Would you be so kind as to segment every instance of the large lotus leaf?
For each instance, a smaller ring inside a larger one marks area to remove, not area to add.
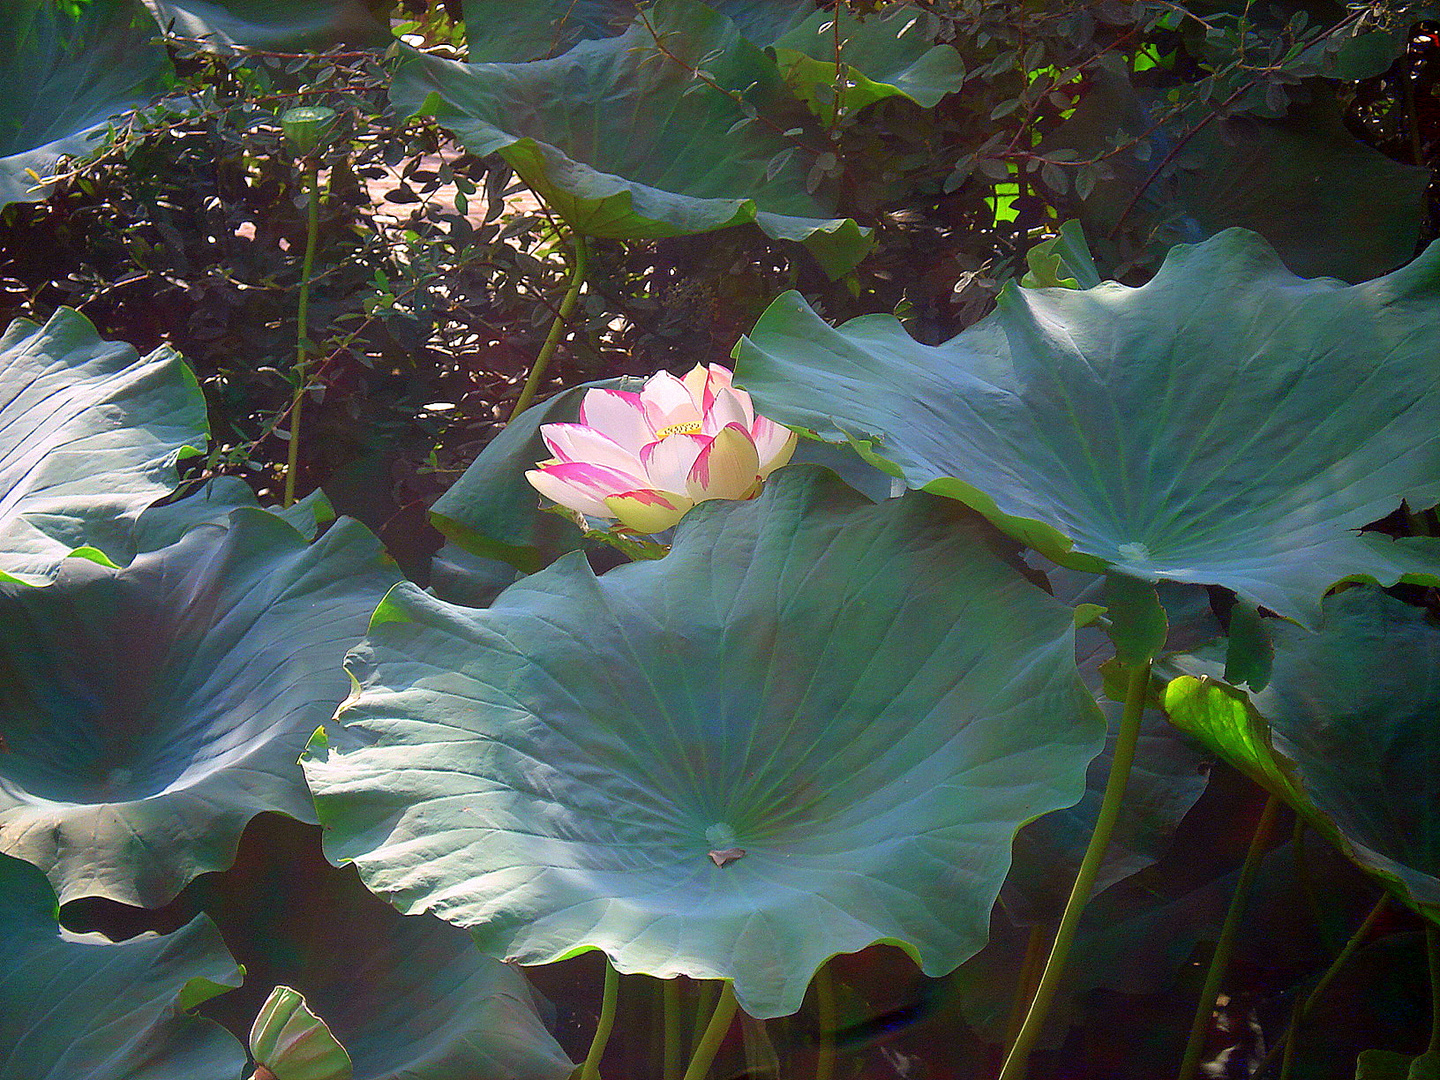
[[[1107,633],[1094,622],[1076,631],[1076,658],[1079,671],[1107,718],[1107,748],[1089,764],[1085,797],[1076,805],[1048,813],[1020,830],[1014,844],[1014,861],[1000,898],[1010,916],[1024,925],[1056,925],[1095,827],[1111,767],[1123,706],[1105,695],[1100,667],[1115,654]],[[1121,812],[1093,886],[1096,893],[1152,864],[1167,848],[1176,828],[1205,789],[1205,752],[1168,722],[1158,708],[1145,712]],[[1221,633],[1204,588],[1163,583],[1159,589],[1168,617],[1167,649],[1172,651],[1207,642]],[[1051,566],[1045,568],[1056,597],[1072,606],[1103,603],[1103,577]]]
[[[207,1004],[204,1012],[238,1034],[246,1032],[272,987],[285,984],[299,990],[349,1053],[357,1080],[563,1080],[574,1069],[540,1019],[534,994],[520,971],[481,954],[464,931],[432,916],[405,917],[364,889],[353,868],[332,868],[321,854],[320,829],[274,814],[263,814],[247,826],[232,869],[196,880],[175,905],[186,915],[199,909],[214,919],[247,976],[243,988]]]
[[[1440,916],[1440,738],[1434,719],[1440,707],[1440,629],[1422,612],[1371,588],[1356,587],[1326,598],[1323,625],[1315,632],[1271,619],[1275,653],[1272,679],[1263,691],[1246,696],[1218,682],[1220,662],[1192,656],[1176,662],[1188,675],[1171,681],[1164,700],[1173,720],[1280,795],[1402,899]]]
[[[206,482],[196,490],[175,501],[149,507],[140,516],[136,523],[133,542],[136,551],[155,551],[175,543],[190,530],[202,524],[225,525],[232,510],[244,507],[258,508],[259,504],[254,492],[244,480],[231,476],[217,476]],[[313,539],[320,526],[335,520],[334,510],[322,491],[318,489],[287,508],[271,507],[268,511],[288,522],[307,539]]]
[[[271,50],[322,50],[337,45],[381,46],[392,40],[384,14],[389,5],[382,0],[142,0],[160,26],[169,33],[198,41],[220,52],[232,52],[238,47]]]
[[[963,87],[965,71],[959,52],[949,45],[936,45],[927,35],[927,13],[908,4],[892,4],[862,21],[841,4],[838,17],[835,11],[819,11],[774,43],[778,63],[792,89],[824,117],[833,111],[837,67],[836,40],[839,36],[839,62],[847,65],[849,81],[841,103],[847,112],[854,112],[887,97],[903,96],[927,108]]]
[[[738,348],[737,378],[753,393],[759,410],[781,422],[858,444],[912,486],[961,499],[1052,559],[1082,570],[1112,568],[1136,578],[1222,585],[1285,616],[1315,620],[1324,591],[1347,576],[1369,576],[1385,585],[1410,575],[1433,582],[1440,560],[1430,545],[1356,531],[1399,507],[1440,502],[1440,371],[1433,360],[1440,347],[1440,245],[1388,277],[1356,286],[1294,277],[1259,236],[1231,229],[1201,245],[1176,247],[1152,281],[1137,289],[1109,282],[1087,290],[1005,288],[993,314],[938,348],[919,344],[889,315],[864,316],[832,329],[794,292],[777,299]]]
[[[185,1014],[189,1009],[239,984],[239,973],[212,921],[201,915],[173,934],[140,938],[121,944],[65,936],[56,921],[56,896],[40,870],[20,860],[0,855],[0,1080],[236,1080],[247,1058],[241,1044],[214,1022]]]
[[[952,503],[916,494],[871,505],[826,470],[796,465],[776,473],[756,501],[703,503],[684,518],[664,560],[624,565],[599,578],[574,554],[510,587],[488,610],[458,609],[401,585],[378,610],[368,640],[349,660],[361,688],[341,716],[350,741],[316,749],[305,765],[333,859],[354,860],[366,884],[407,912],[429,911],[472,929],[486,951],[524,963],[546,963],[590,947],[604,949],[620,971],[733,979],[742,1008],[760,1018],[795,1012],[813,973],[828,956],[883,940],[905,945],[929,974],[946,972],[981,947],[1017,826],[1043,812],[1075,802],[1104,727],[1074,668],[1072,615],[992,551],[993,533]]]
[[[868,250],[872,238],[852,220],[834,217],[832,204],[807,191],[806,177],[823,148],[787,91],[774,62],[729,20],[697,0],[657,0],[620,37],[583,42],[559,58],[522,64],[464,64],[410,51],[396,73],[390,95],[399,115],[431,114],[475,155],[501,154],[539,197],[579,232],[600,238],[645,239],[698,234],[754,221],[771,238],[804,242],[832,276],[846,273]],[[766,119],[732,130],[745,116],[729,93],[743,94]],[[692,75],[697,68],[709,73],[708,81]],[[792,128],[802,132],[798,139],[781,134]]]
[[[561,54],[582,41],[621,35],[628,28],[641,6],[634,0],[463,0],[470,62],[522,62]],[[707,5],[734,21],[745,38],[757,46],[766,47],[805,18],[814,7],[814,0],[709,0]]]
[[[60,562],[75,548],[92,547],[116,564],[127,560],[134,550],[133,526],[142,509],[177,486],[176,460],[204,445],[207,435],[205,404],[195,376],[173,350],[162,348],[141,359],[129,345],[101,340],[92,324],[75,310],[61,309],[43,326],[17,319],[0,339],[0,577],[38,584],[50,580]]]
[[[164,92],[174,73],[164,48],[156,39],[155,26],[134,0],[88,0],[80,4],[41,0],[9,0],[0,23],[0,209],[13,202],[41,201],[48,193],[30,173],[47,177],[61,158],[86,154],[98,145],[88,136],[104,129],[107,121],[130,109],[146,106]]]
[[[1176,145],[1200,118],[1156,127],[1157,115],[1172,106],[1145,98],[1123,79],[1102,74],[1049,145],[1078,151],[1083,158],[1108,152],[1117,140],[1127,144],[1145,134],[1138,147],[1109,158],[1117,177],[1096,186],[1083,202],[1082,217],[1087,234],[1102,248],[1134,199],[1125,221],[1157,250],[1178,242],[1195,242],[1233,225],[1253,229],[1274,245],[1289,269],[1303,276],[1334,276],[1358,282],[1390,271],[1413,255],[1424,216],[1429,170],[1395,161],[1355,139],[1345,127],[1343,111],[1332,94],[1317,88],[1312,100],[1278,121],[1241,116],[1217,119],[1180,146]],[[1178,150],[1170,168],[1150,179],[1173,150]]]
[[[261,810],[276,810],[311,821],[314,813],[296,760],[312,732],[332,714],[348,687],[339,663],[362,633],[371,610],[399,575],[382,565],[380,544],[358,522],[340,521],[311,546],[283,520],[262,510],[234,510],[227,528],[199,526],[162,551],[140,555],[123,571],[70,559],[50,588],[0,587],[0,849],[42,867],[64,901],[93,894],[143,906],[162,905],[198,873],[229,866],[244,823]]]

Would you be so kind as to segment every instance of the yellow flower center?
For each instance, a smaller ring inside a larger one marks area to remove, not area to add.
[[[700,433],[702,425],[700,421],[689,421],[666,426],[656,431],[657,440],[662,440],[676,434],[687,433]]]

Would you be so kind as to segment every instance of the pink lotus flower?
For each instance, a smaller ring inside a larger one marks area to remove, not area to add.
[[[577,423],[543,424],[540,434],[553,456],[525,475],[538,492],[561,505],[591,517],[617,519],[622,526],[640,533],[657,533],[673,525],[696,503],[712,499],[752,499],[771,472],[788,461],[796,445],[796,434],[754,412],[749,394],[734,387],[730,370],[720,365],[696,366],[682,380],[662,371],[649,378],[639,393],[593,388],[583,398]]]

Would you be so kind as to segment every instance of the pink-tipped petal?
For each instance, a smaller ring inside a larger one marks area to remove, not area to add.
[[[661,371],[650,377],[646,382],[640,394],[640,400],[647,421],[655,433],[664,433],[666,429],[682,424],[698,423],[701,419],[701,415],[691,398],[688,390],[683,382],[667,372]]]
[[[529,470],[525,474],[527,480],[541,495],[555,503],[587,515],[603,517],[613,516],[603,501],[589,493],[587,489],[571,483],[547,470]]]
[[[711,441],[707,436],[681,433],[649,444],[641,450],[640,459],[650,483],[655,488],[666,491],[684,491],[687,486],[687,479],[697,457]]]
[[[646,420],[639,393],[601,388],[586,391],[579,410],[579,422],[605,435],[621,446],[636,449],[653,438],[653,430]]]
[[[562,461],[592,463],[607,466],[632,475],[642,475],[642,467],[636,453],[594,428],[582,424],[556,423],[542,425],[540,432],[543,440],[551,452]]]
[[[733,389],[733,376],[731,370],[719,364],[711,364],[708,369],[709,376],[702,408],[708,410],[712,404],[717,393],[722,389]]]
[[[758,454],[748,430],[739,423],[725,426],[698,456],[687,480],[687,492],[696,502],[712,499],[742,499],[752,497],[760,483]]]
[[[752,437],[755,443],[760,463],[759,472],[762,478],[766,478],[776,469],[788,463],[797,445],[797,434],[790,430],[764,417],[757,417],[751,429]]]
[[[739,425],[749,431],[754,420],[753,411],[750,407],[748,395],[744,392],[722,387],[716,394],[711,406],[705,415],[702,430],[703,434],[716,435],[725,427],[732,424]]]
[[[605,501],[609,514],[619,519],[622,524],[638,532],[652,534],[660,532],[674,525],[693,504],[688,498],[675,493],[650,490],[634,490],[608,497]]]

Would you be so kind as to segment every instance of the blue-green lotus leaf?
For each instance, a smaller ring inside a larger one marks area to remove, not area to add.
[[[1264,690],[1246,695],[1222,683],[1223,660],[1202,653],[1176,659],[1175,666],[1186,674],[1171,681],[1164,697],[1171,719],[1280,796],[1402,900],[1440,918],[1440,776],[1434,768],[1440,745],[1435,719],[1440,706],[1440,628],[1423,612],[1370,587],[1355,587],[1325,598],[1323,624],[1314,632],[1277,620],[1266,620],[1275,648],[1272,676]]]
[[[620,971],[732,979],[742,1008],[758,1018],[795,1012],[813,973],[827,957],[883,940],[903,944],[929,974],[945,973],[981,947],[1018,825],[1080,797],[1086,765],[1102,745],[1103,724],[1074,667],[1072,614],[994,551],[999,538],[952,502],[914,493],[873,505],[821,467],[795,466],[776,472],[756,501],[703,503],[682,520],[666,558],[622,566],[598,578],[575,553],[510,587],[485,611],[450,606],[406,585],[390,594],[349,663],[360,688],[339,718],[346,726],[305,762],[331,859],[353,860],[367,886],[408,912],[429,911],[472,930],[484,951],[531,965],[590,948],[604,949]]]
[[[202,524],[225,525],[232,510],[244,507],[258,508],[259,503],[250,486],[238,477],[218,475],[180,499],[147,508],[136,522],[133,537],[135,551],[155,551],[175,543],[190,530]],[[314,538],[319,528],[335,519],[335,510],[323,492],[318,489],[287,508],[271,507],[268,511],[288,522],[308,540]]]
[[[214,919],[247,974],[243,988],[206,1005],[205,1013],[239,1034],[246,1032],[272,987],[283,984],[298,989],[350,1054],[356,1080],[564,1080],[574,1068],[539,1017],[536,997],[521,971],[478,952],[466,931],[431,916],[406,917],[365,889],[352,867],[335,868],[323,859],[319,829],[273,814],[264,814],[248,825],[232,869],[196,880],[181,898],[184,911],[200,909]]]
[[[919,344],[889,315],[864,316],[832,329],[794,292],[775,301],[737,350],[737,380],[754,394],[757,410],[783,423],[856,444],[912,486],[960,499],[1053,560],[1080,569],[1113,569],[1140,579],[1222,585],[1285,616],[1315,621],[1324,591],[1345,578],[1437,580],[1435,542],[1401,542],[1358,530],[1401,505],[1428,506],[1440,501],[1440,280],[1440,245],[1389,276],[1356,286],[1294,277],[1260,237],[1237,228],[1201,244],[1174,248],[1153,281],[1136,289],[1109,282],[1086,290],[1005,288],[993,314],[937,348]]]
[[[176,460],[203,447],[207,438],[205,403],[194,375],[176,353],[164,347],[142,358],[129,345],[101,340],[92,324],[76,311],[62,308],[43,326],[17,319],[0,338],[0,579],[44,584],[71,550],[84,547],[115,563],[124,563],[134,551],[133,529],[140,512],[177,485]]]
[[[166,903],[196,874],[229,866],[246,820],[266,809],[313,821],[313,810],[296,760],[309,738],[344,698],[348,684],[340,660],[363,633],[369,613],[399,575],[383,564],[379,542],[355,521],[341,520],[311,546],[283,520],[257,508],[232,511],[227,527],[198,526],[169,548],[137,556],[123,571],[72,558],[48,588],[0,585],[0,849],[44,869],[63,901],[92,894],[147,907]]]
[[[186,1014],[198,1004],[239,984],[241,975],[213,923],[203,914],[169,936],[140,938],[116,945],[92,934],[80,939],[63,933],[58,925],[56,896],[40,870],[20,860],[0,855],[0,1080],[235,1080],[247,1060],[241,1044],[215,1022]]]
[[[0,23],[0,205],[43,200],[49,192],[35,178],[50,176],[60,158],[85,155],[99,145],[88,136],[104,131],[107,121],[129,110],[148,105],[162,94],[175,76],[164,47],[157,40],[156,28],[136,0],[89,0],[80,4],[41,0],[9,0]]]
[[[929,16],[923,10],[904,3],[888,5],[865,19],[857,18],[845,5],[839,5],[839,27],[835,11],[818,11],[774,42],[777,61],[791,89],[824,118],[834,114],[837,65],[836,31],[840,42],[839,62],[847,65],[849,82],[840,105],[850,114],[887,97],[902,96],[927,108],[963,87],[965,71],[959,52],[949,45],[937,45],[927,34]]]
[[[833,204],[807,189],[807,175],[826,145],[787,90],[773,61],[729,20],[697,0],[657,0],[620,37],[583,42],[559,58],[522,64],[458,63],[409,51],[395,76],[390,96],[400,116],[431,115],[475,155],[501,154],[539,197],[580,233],[602,238],[649,239],[697,234],[753,222],[771,238],[805,243],[827,271],[837,277],[852,268],[871,246],[870,232],[835,214]],[[766,119],[734,128],[746,115],[729,94],[743,94]],[[710,73],[708,81],[692,76],[696,68]]]
[[[142,0],[164,32],[198,42],[217,52],[230,53],[238,47],[271,50],[322,50],[338,45],[367,46],[384,45],[392,40],[384,14],[387,4],[375,0]]]
[[[635,0],[463,0],[470,62],[523,62],[561,54],[582,41],[621,35],[634,19],[641,5]],[[734,21],[745,38],[757,46],[766,47],[805,18],[814,7],[814,0],[709,0],[707,5]]]

